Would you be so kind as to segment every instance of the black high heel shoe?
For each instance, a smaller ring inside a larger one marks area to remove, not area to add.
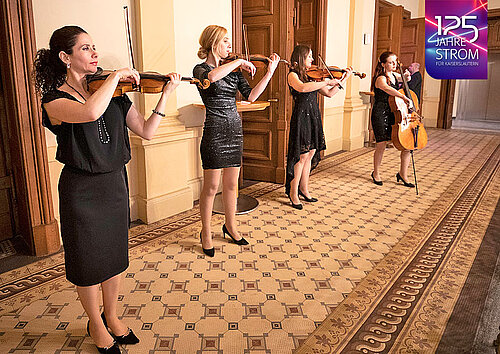
[[[288,194],[287,194],[290,200],[292,207],[296,209],[301,210],[303,209],[303,205],[301,203],[297,204],[294,204],[292,200],[290,195]]]
[[[110,333],[115,339],[118,343],[123,344],[136,344],[140,342],[140,340],[138,339],[130,328],[128,328],[126,333],[123,335],[119,336],[115,335],[111,332]],[[101,317],[105,326],[108,327],[104,312],[102,314],[101,312]]]
[[[203,253],[208,256],[210,257],[214,257],[215,252],[215,248],[213,247],[210,249],[206,249],[202,247]],[[202,244],[202,232],[200,232],[200,241]]]
[[[247,240],[242,237],[240,240],[236,240],[229,232],[227,229],[225,223],[222,228],[224,239],[226,234],[232,239],[235,244],[240,245],[248,245],[249,243]]]
[[[114,354],[121,354],[121,351],[116,340],[114,340],[112,344],[110,346],[106,347],[98,347],[96,344],[96,347],[99,353]],[[89,325],[90,327],[90,320],[88,320],[87,325],[87,332],[90,337],[91,337],[90,332]]]
[[[412,188],[416,187],[415,186],[413,183],[407,182],[403,179],[399,172],[396,175],[397,182],[402,181],[404,185],[404,186]]]
[[[305,201],[310,202],[317,202],[318,200],[318,199],[314,197],[308,198],[299,188],[298,190],[298,194],[303,197]]]
[[[374,173],[372,170],[371,176],[374,184],[381,186],[383,185],[383,181],[379,180],[381,181],[377,181],[374,177]]]

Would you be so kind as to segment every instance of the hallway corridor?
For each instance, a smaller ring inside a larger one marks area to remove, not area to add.
[[[213,216],[215,258],[203,256],[199,240],[201,225],[198,207],[154,224],[137,226],[129,230],[130,265],[124,276],[119,303],[119,315],[141,340],[138,345],[122,347],[129,353],[290,353],[300,346],[299,353],[311,353],[317,350],[333,353],[355,350],[431,353],[437,349],[500,198],[500,134],[466,131],[429,129],[429,146],[415,154],[419,193],[394,181],[399,163],[399,151],[387,149],[382,166],[383,187],[374,185],[371,180],[373,149],[365,148],[332,156],[321,161],[311,178],[311,194],[320,200],[316,203],[304,203],[304,210],[292,209],[281,185],[260,182],[245,188],[244,193],[258,198],[260,205],[254,212],[238,216],[239,230],[251,245],[240,247],[222,238],[223,216]],[[62,353],[68,351],[93,354],[95,348],[85,329],[87,319],[73,286],[65,280],[63,254],[59,254],[0,275],[0,352]],[[493,240],[497,257],[500,240]]]

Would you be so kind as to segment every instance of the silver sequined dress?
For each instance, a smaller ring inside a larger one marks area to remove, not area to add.
[[[211,83],[210,87],[204,90],[199,88],[199,92],[206,109],[206,116],[204,124],[203,133],[200,149],[203,169],[217,169],[241,166],[243,147],[242,123],[241,118],[237,111],[236,102],[236,94],[238,89],[246,100],[250,94],[251,88],[241,72],[232,72],[223,78],[215,82]],[[198,79],[202,80],[208,78],[208,73],[214,68],[206,63],[202,63],[195,66],[193,70],[193,76]]]

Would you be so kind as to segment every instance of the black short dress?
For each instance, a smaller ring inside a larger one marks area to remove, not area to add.
[[[285,191],[287,195],[290,193],[290,186],[291,182],[294,178],[294,166],[300,159],[300,155],[309,152],[310,150],[317,149],[311,161],[311,171],[317,166],[320,160],[320,152],[326,149],[325,140],[317,96],[318,96],[318,90],[310,92],[301,93],[290,87],[294,103],[294,105],[290,122],[287,157]]]
[[[376,142],[391,141],[392,126],[395,124],[395,117],[389,105],[388,99],[390,95],[381,89],[374,87],[374,102],[371,115],[371,122]],[[396,79],[396,77],[394,77],[395,84],[388,80],[388,84],[393,88],[397,90],[399,89],[399,84]]]
[[[42,123],[56,135],[58,145],[56,159],[64,164],[58,184],[61,233],[65,255],[66,278],[72,283],[79,286],[88,286],[98,284],[124,271],[128,266],[129,193],[125,165],[130,159],[130,146],[126,121],[126,114],[132,104],[126,95],[112,99],[104,114],[97,121],[85,123],[63,123],[59,125],[52,125],[42,104]],[[47,103],[57,99],[67,99],[77,101],[75,97],[62,91],[56,90],[45,94],[41,103]]]
[[[200,149],[203,169],[217,169],[241,166],[243,149],[243,143],[242,122],[236,106],[236,93],[239,90],[245,99],[248,99],[252,89],[240,71],[236,72],[232,72],[223,78],[215,82],[211,83],[210,87],[206,89],[198,89],[206,110],[206,115],[204,123],[202,139]],[[200,80],[207,79],[209,72],[214,68],[205,62],[195,66],[193,70],[193,76]]]

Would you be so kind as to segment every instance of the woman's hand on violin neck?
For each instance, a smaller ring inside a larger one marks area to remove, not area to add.
[[[278,65],[280,62],[280,58],[278,54],[274,53],[269,57],[268,72],[272,75],[278,66]]]
[[[139,85],[140,83],[140,76],[137,70],[130,68],[126,67],[115,71],[115,73],[119,78],[120,81],[127,81],[134,82]]]
[[[167,75],[170,79],[170,81],[164,86],[163,91],[165,93],[169,93],[175,90],[179,85],[181,81],[181,75],[177,73],[170,73]]]
[[[249,72],[252,77],[255,75],[256,71],[256,67],[249,61],[241,59],[241,63],[240,65],[241,69],[245,70],[245,71]]]
[[[345,69],[345,71],[343,79],[347,79],[351,76],[353,72],[353,68],[351,67],[349,67]]]

